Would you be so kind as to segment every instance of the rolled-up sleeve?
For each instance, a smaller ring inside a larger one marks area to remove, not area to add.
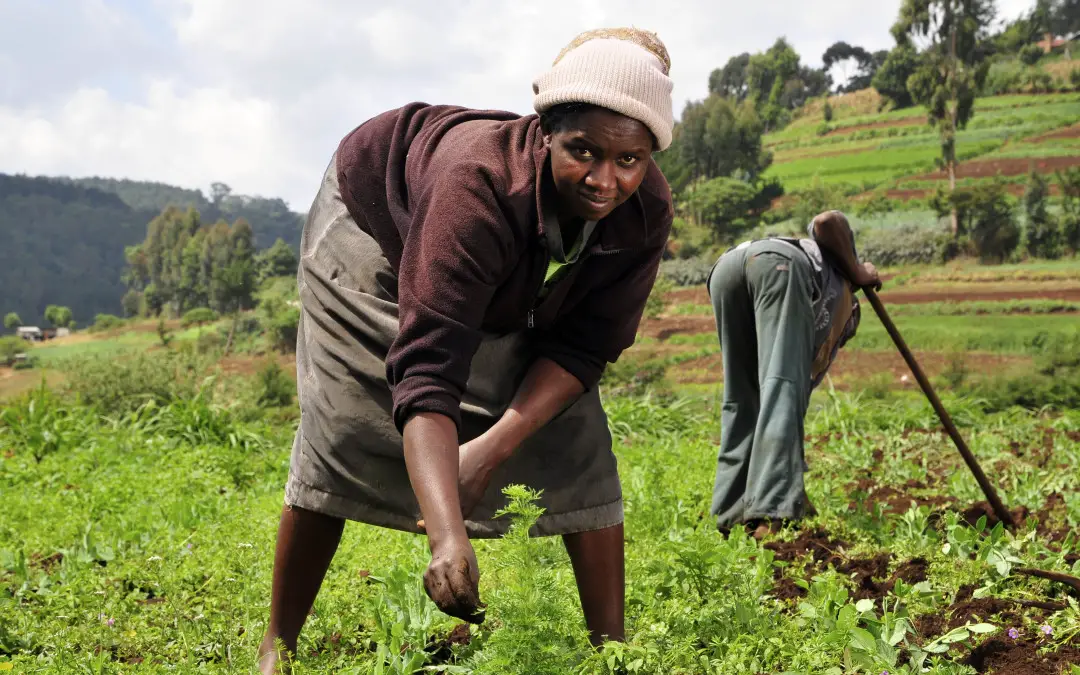
[[[413,222],[404,246],[398,281],[399,332],[386,357],[387,380],[393,392],[393,418],[400,432],[409,418],[419,412],[434,412],[450,417],[460,428],[460,404],[472,361],[482,339],[481,326],[493,294],[504,279],[514,258],[515,240],[496,197],[500,188],[480,165],[463,164],[444,171],[416,199]]]

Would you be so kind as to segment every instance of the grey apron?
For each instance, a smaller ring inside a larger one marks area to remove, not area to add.
[[[298,275],[301,312],[296,355],[301,422],[295,437],[285,495],[285,504],[364,523],[417,533],[421,514],[407,474],[401,437],[393,422],[391,392],[387,383],[385,357],[398,332],[397,277],[376,241],[362,230],[349,214],[339,194],[335,156],[328,167],[305,224]],[[621,488],[606,417],[596,388],[591,389],[530,438],[495,472],[486,494],[465,525],[470,538],[502,536],[510,525],[508,518],[493,515],[507,503],[501,488],[517,483],[542,491],[540,505],[546,510],[531,532],[535,536],[564,534],[611,527],[624,521]],[[473,359],[462,403],[462,444],[483,433],[498,419],[509,404],[534,357],[527,332],[486,336]]]

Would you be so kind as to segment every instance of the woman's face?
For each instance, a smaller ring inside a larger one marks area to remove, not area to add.
[[[647,126],[636,120],[607,109],[592,108],[570,117],[543,138],[549,147],[552,173],[559,200],[559,212],[562,217],[576,217],[588,220],[601,220],[628,199],[638,188],[645,176],[655,142]]]

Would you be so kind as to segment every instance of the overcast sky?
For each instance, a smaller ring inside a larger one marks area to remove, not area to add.
[[[429,0],[0,0],[0,172],[36,175],[105,176],[159,181],[207,191],[211,181],[223,181],[239,193],[283,197],[295,210],[306,211],[328,159],[341,135],[376,113],[416,100],[531,113],[531,81],[578,32],[594,27],[632,25],[657,32],[670,51],[676,115],[687,101],[704,97],[709,72],[740,52],[765,50],[778,36],[786,36],[807,63],[819,66],[821,53],[838,39],[873,50],[891,47],[890,29],[900,0],[568,0]],[[1012,17],[1032,6],[1035,0],[998,0],[999,14]]]

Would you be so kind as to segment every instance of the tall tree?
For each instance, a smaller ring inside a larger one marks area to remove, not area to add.
[[[988,69],[986,40],[989,27],[996,14],[994,0],[903,0],[899,17],[891,30],[898,43],[905,44],[920,41],[925,44],[924,62],[909,79],[908,88],[914,100],[926,106],[930,124],[938,128],[941,140],[941,162],[948,174],[950,194],[955,193],[956,177],[956,133],[967,125],[973,114],[975,97],[985,80]],[[955,237],[959,231],[958,214],[955,205],[951,209],[951,226]]]
[[[892,102],[894,108],[899,109],[913,106],[912,96],[908,89],[908,80],[917,69],[919,64],[919,55],[913,46],[909,44],[901,44],[890,51],[873,78],[871,84],[882,96]]]
[[[65,306],[49,305],[46,309],[44,316],[45,319],[56,328],[69,327],[74,325],[72,310]]]
[[[732,98],[740,101],[746,98],[749,93],[747,70],[751,55],[745,52],[739,55],[730,58],[726,65],[721,69],[713,70],[709,78],[709,93]]]
[[[672,147],[657,157],[659,164],[675,191],[680,191],[692,181],[698,178],[738,175],[752,182],[771,164],[771,154],[763,148],[764,125],[752,101],[736,102],[732,99],[713,94],[703,101],[689,103],[684,109],[680,123],[676,126]]]
[[[4,316],[4,326],[9,330],[15,330],[23,325],[22,321],[18,314],[14,312],[10,312]]]
[[[297,272],[298,260],[296,254],[289,245],[279,238],[271,248],[260,253],[255,257],[259,283],[263,282],[270,278],[288,276],[295,276]]]

